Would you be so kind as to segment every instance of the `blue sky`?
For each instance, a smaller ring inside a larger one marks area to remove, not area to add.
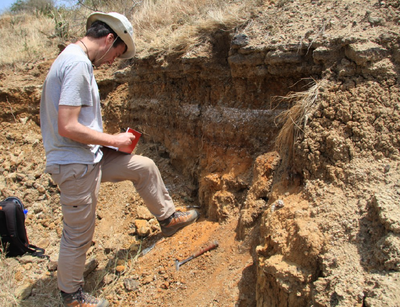
[[[16,2],[18,0],[0,0],[0,13],[2,13],[6,10],[10,8],[12,4]],[[70,5],[74,4],[78,1],[72,0],[58,0],[54,2],[57,4],[63,4],[67,6]]]
[[[1,13],[5,10],[11,7],[11,5],[17,0],[0,0],[0,13]]]

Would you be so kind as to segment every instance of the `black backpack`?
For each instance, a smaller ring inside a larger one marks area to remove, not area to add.
[[[6,257],[13,257],[23,255],[26,253],[43,258],[48,256],[44,256],[44,249],[31,245],[28,240],[25,225],[25,210],[22,201],[16,197],[9,197],[0,202],[0,227],[1,243],[0,247],[3,252],[6,252]]]

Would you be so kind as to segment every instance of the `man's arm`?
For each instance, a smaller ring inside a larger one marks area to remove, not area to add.
[[[78,118],[81,108],[82,107],[60,105],[58,115],[58,131],[61,136],[68,138],[81,143],[88,144],[93,144],[98,145],[119,147],[127,145],[130,145],[135,138],[134,134],[128,133],[121,133],[114,135],[109,134],[96,131],[87,127],[83,125],[78,122]]]

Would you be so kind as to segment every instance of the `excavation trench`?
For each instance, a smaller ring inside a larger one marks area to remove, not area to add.
[[[263,298],[256,298],[256,288],[248,286],[260,279],[261,285],[265,285],[264,274],[256,274],[258,259],[255,247],[262,242],[260,228],[261,216],[277,197],[276,193],[293,193],[296,199],[302,177],[292,174],[285,165],[279,169],[281,158],[275,149],[275,142],[283,123],[276,117],[293,106],[293,101],[278,99],[289,93],[307,91],[321,76],[324,65],[313,59],[311,50],[261,50],[231,48],[224,58],[218,56],[207,58],[163,57],[153,57],[135,61],[132,65],[118,71],[113,77],[98,80],[103,100],[106,130],[116,132],[125,127],[133,127],[143,133],[137,153],[149,155],[157,161],[166,161],[181,177],[182,182],[167,183],[167,188],[173,193],[183,190],[183,203],[197,203],[206,220],[224,223],[233,219],[237,224],[228,235],[237,240],[238,246],[243,239],[249,251],[253,256],[253,265],[243,270],[239,290],[241,299],[236,300],[239,306],[251,306]],[[282,173],[294,175],[290,180],[284,180],[283,186],[272,191],[274,181],[278,182]],[[280,295],[280,300],[288,300],[289,293]],[[280,285],[271,285],[279,289]],[[310,283],[316,276],[306,282]],[[260,287],[260,292],[266,292]]]
[[[313,50],[290,50],[282,52],[268,50],[238,49],[231,48],[224,58],[219,54],[209,58],[192,58],[166,56],[161,59],[157,56],[135,61],[132,65],[117,73],[113,82],[109,79],[99,81],[102,96],[104,100],[105,125],[110,132],[118,132],[122,127],[132,126],[143,133],[143,142],[150,144],[164,157],[168,157],[173,167],[186,177],[189,183],[190,195],[196,198],[212,220],[223,220],[223,211],[229,208],[220,208],[211,200],[216,193],[222,191],[236,195],[229,202],[231,207],[239,208],[251,184],[254,160],[259,156],[274,150],[275,140],[282,125],[276,118],[281,112],[291,107],[290,103],[278,99],[289,92],[306,91],[314,79],[320,79],[323,65],[315,64],[311,55]]]
[[[156,56],[138,60],[114,75],[114,82],[102,79],[106,126],[112,133],[125,126],[133,126],[143,133],[143,142],[149,145],[158,156],[168,159],[168,163],[186,180],[176,184],[184,188],[186,197],[198,203],[207,220],[221,223],[234,217],[238,222],[231,235],[237,240],[246,242],[255,264],[242,271],[239,306],[306,306],[310,301],[323,305],[328,301],[341,300],[334,289],[315,293],[332,281],[325,263],[336,250],[330,248],[329,238],[335,236],[326,216],[336,219],[348,209],[335,209],[338,203],[352,202],[362,182],[354,182],[354,167],[365,155],[366,150],[381,158],[398,159],[398,143],[395,138],[384,144],[372,134],[367,137],[372,147],[361,141],[352,122],[374,116],[377,108],[389,117],[391,107],[381,107],[386,104],[378,96],[388,97],[393,88],[396,60],[388,63],[386,55],[395,50],[373,44],[345,42],[338,40],[327,47],[290,45],[259,48],[231,44],[228,50],[225,42],[218,53],[209,53],[207,57],[171,56]],[[363,111],[356,106],[367,96],[377,98],[382,104]],[[322,191],[330,184],[337,193],[333,201]],[[350,289],[347,301],[356,304],[363,300]],[[374,122],[363,122],[371,131],[380,130]],[[397,132],[398,126],[390,119],[391,124],[389,134]],[[325,203],[333,203],[329,209],[314,209]],[[362,196],[367,205],[372,191]],[[360,252],[364,250],[362,243],[355,243]],[[245,285],[256,282],[256,289]],[[351,186],[351,192],[339,192]]]

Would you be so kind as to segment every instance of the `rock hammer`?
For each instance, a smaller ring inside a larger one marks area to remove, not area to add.
[[[217,241],[213,241],[213,242],[204,248],[199,251],[195,253],[189,257],[181,261],[177,260],[175,260],[176,271],[177,270],[179,270],[179,267],[185,263],[199,256],[204,253],[217,247],[218,247],[218,243]]]

